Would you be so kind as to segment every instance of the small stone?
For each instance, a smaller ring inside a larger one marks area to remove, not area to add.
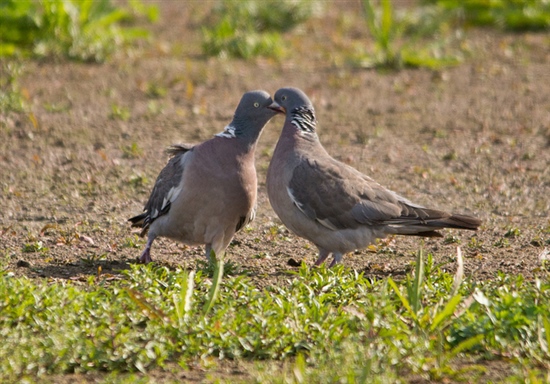
[[[293,258],[289,258],[287,262],[288,265],[293,267],[297,267],[301,266],[301,261],[298,261]]]
[[[24,260],[18,260],[16,264],[17,267],[24,268],[30,268],[31,264],[28,262]]]

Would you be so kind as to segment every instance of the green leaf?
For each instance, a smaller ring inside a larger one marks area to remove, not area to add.
[[[389,45],[391,38],[391,36],[395,28],[393,21],[393,13],[392,4],[391,0],[381,0],[382,13],[380,30],[381,30],[382,41],[382,45],[385,50],[389,49]]]
[[[214,274],[212,280],[212,284],[208,294],[207,299],[204,305],[203,309],[203,313],[206,314],[210,311],[216,300],[218,296],[223,276],[224,268],[224,255],[217,256],[213,250],[212,250],[210,254],[210,259],[214,264]]]
[[[547,354],[550,353],[550,322],[546,316],[543,317],[543,322],[546,340],[546,352]]]
[[[183,324],[185,319],[189,317],[189,313],[192,307],[192,298],[194,287],[194,283],[195,271],[191,271],[190,273],[184,273],[178,280],[179,285],[181,287],[179,291],[173,295],[174,306],[175,308],[176,319],[181,328]]]
[[[479,334],[479,335],[474,336],[465,340],[461,342],[450,351],[450,355],[453,357],[457,356],[460,352],[466,351],[480,344],[483,339],[484,339],[484,335],[483,334]]]
[[[451,317],[454,313],[455,309],[462,299],[461,295],[457,294],[450,299],[447,303],[442,311],[440,311],[434,319],[430,327],[430,331],[435,331],[439,326],[442,322]]]
[[[412,308],[409,302],[402,294],[399,289],[399,288],[395,282],[389,277],[387,281],[401,301],[403,305],[407,310],[415,322],[418,320],[417,314]]]

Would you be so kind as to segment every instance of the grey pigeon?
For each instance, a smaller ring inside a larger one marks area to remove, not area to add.
[[[471,216],[452,214],[439,210],[422,207],[387,189],[352,167],[331,157],[321,144],[316,133],[316,116],[311,102],[301,90],[294,88],[281,88],[276,92],[274,99],[279,111],[286,114],[284,125],[267,172],[267,191],[271,205],[283,223],[296,234],[314,243],[320,252],[315,265],[321,265],[331,253],[334,258],[330,266],[340,262],[344,254],[354,250],[364,248],[378,239],[394,234],[423,236],[427,237],[442,236],[436,230],[450,228],[476,230],[482,221]]]
[[[140,258],[141,263],[151,263],[150,249],[153,242],[159,236],[165,237],[188,244],[205,244],[207,259],[213,250],[216,256],[222,257],[226,248],[237,231],[254,219],[256,206],[257,182],[254,153],[258,139],[264,126],[277,112],[269,108],[273,102],[269,94],[264,91],[253,91],[244,94],[236,110],[232,122],[224,130],[211,139],[195,146],[177,145],[170,147],[169,152],[172,156],[158,177],[142,214],[129,219],[133,226],[142,227],[141,237],[148,233],[146,246]]]

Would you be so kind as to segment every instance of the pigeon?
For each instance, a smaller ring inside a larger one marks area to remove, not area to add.
[[[155,239],[160,236],[191,245],[205,244],[206,255],[209,259],[212,251],[216,257],[222,257],[234,234],[254,219],[256,210],[257,180],[255,165],[255,148],[263,128],[272,117],[279,112],[271,108],[273,101],[267,92],[259,90],[245,93],[241,99],[230,124],[212,138],[195,146],[185,145],[174,145],[167,150],[171,157],[158,176],[143,213],[129,219],[133,227],[142,227],[140,237],[148,233],[147,243],[138,261],[149,264],[152,260],[150,253],[151,247]]]
[[[453,214],[416,204],[386,188],[354,168],[331,157],[320,142],[316,132],[316,119],[313,105],[304,92],[296,88],[281,88],[275,93],[274,100],[277,106],[271,107],[286,115],[283,128],[268,168],[266,184],[270,203],[278,217],[291,231],[315,244],[319,252],[315,265],[321,265],[332,253],[333,257],[330,267],[340,262],[344,254],[366,247],[377,239],[396,234],[430,237],[442,237],[437,230],[448,228],[476,230],[482,221],[469,215]]]

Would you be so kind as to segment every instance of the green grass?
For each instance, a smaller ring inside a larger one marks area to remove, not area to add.
[[[284,53],[283,40],[280,33],[290,30],[299,24],[307,20],[312,15],[314,7],[314,0],[223,0],[220,5],[214,8],[209,16],[209,21],[207,26],[203,28],[203,52],[209,56],[224,56],[248,59],[258,56],[264,56],[278,58]]]
[[[445,29],[445,19],[438,20],[442,12],[433,13],[433,8],[425,7],[418,7],[413,11],[407,10],[397,13],[391,0],[362,0],[363,11],[365,22],[374,42],[374,48],[365,54],[359,56],[356,60],[364,67],[369,67],[393,69],[400,69],[406,67],[418,68],[423,67],[435,69],[460,63],[461,55],[455,52],[449,53],[447,38],[442,36],[441,31]]]
[[[537,31],[542,31],[550,29],[550,1],[546,0],[464,0],[424,0],[424,3],[435,4],[442,9],[451,10],[456,21],[465,25],[494,27],[516,31],[524,31],[528,30]]]
[[[131,113],[129,109],[126,107],[121,106],[117,104],[113,103],[111,106],[111,110],[109,114],[109,118],[114,120],[118,120],[127,121],[131,117]]]
[[[289,272],[287,283],[258,290],[246,276],[228,276],[221,284],[217,300],[204,312],[212,282],[203,271],[191,272],[151,266],[132,266],[121,281],[108,283],[101,275],[91,277],[85,286],[73,285],[70,281],[54,283],[15,277],[7,271],[0,272],[0,373],[0,380],[13,381],[29,376],[92,371],[118,373],[162,369],[172,362],[186,368],[189,362],[210,357],[229,359],[247,358],[259,362],[249,373],[260,382],[361,382],[367,377],[374,382],[399,381],[414,374],[428,380],[448,381],[477,377],[485,372],[483,360],[502,360],[514,367],[523,367],[521,371],[509,370],[510,378],[518,381],[527,376],[544,381],[543,372],[550,367],[550,284],[539,281],[527,282],[520,276],[498,276],[492,281],[473,283],[461,280],[461,257],[457,254],[458,272],[454,275],[443,272],[434,264],[430,254],[426,259],[419,253],[416,271],[401,282],[390,279],[374,280],[340,266],[331,270],[303,266],[295,273]],[[275,365],[272,359],[285,361],[282,374],[272,375]]]
[[[542,31],[550,29],[550,1],[532,0],[424,0],[422,5],[396,12],[392,0],[362,0],[365,21],[374,42],[374,48],[354,60],[364,67],[399,69],[406,67],[425,67],[435,69],[461,63],[463,53],[458,49],[452,49],[452,44],[461,28],[471,26],[491,27],[517,31],[533,30]]]
[[[132,159],[138,158],[142,156],[143,152],[142,148],[139,146],[137,142],[132,142],[132,143],[128,145],[124,145],[121,149],[122,149],[122,154],[123,158]],[[134,181],[134,185],[138,185],[143,181],[138,178],[139,179],[132,179],[136,181]],[[116,119],[127,120],[128,118],[123,119],[119,117],[112,117],[110,118]],[[128,113],[127,111],[128,115],[129,117],[129,111]]]
[[[0,70],[2,74],[0,77],[0,89],[3,89],[0,93],[0,113],[11,112],[16,112],[20,113],[28,110],[28,105],[21,91],[18,81],[21,70],[21,66],[15,63],[2,62],[0,65]]]
[[[129,27],[128,23],[138,15],[144,15],[151,21],[157,20],[158,10],[153,6],[145,6],[138,0],[129,0],[129,7],[119,7],[112,4],[110,0],[36,0],[30,1],[0,0],[0,56],[66,57],[82,61],[102,61],[125,44],[135,39],[147,37],[148,33],[142,29]]]

